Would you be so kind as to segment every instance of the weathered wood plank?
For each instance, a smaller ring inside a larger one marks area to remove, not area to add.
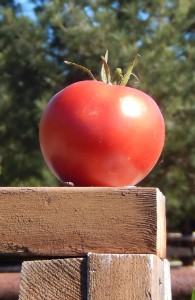
[[[172,300],[172,296],[171,281],[171,277],[170,264],[168,260],[166,259],[164,259],[163,262],[164,281],[164,299],[162,300]]]
[[[93,300],[136,300],[172,300],[166,295],[171,294],[166,290],[170,288],[170,283],[166,275],[166,283],[164,280],[164,262],[155,255],[150,255],[118,254],[89,254],[88,271],[88,280],[89,284],[88,289],[88,299]]]
[[[169,265],[167,260],[162,260],[155,255],[125,254],[93,254],[89,253],[87,258],[77,258],[61,259],[24,262],[22,266],[22,271],[19,300],[87,300],[130,300],[171,300],[171,295],[170,272]]]
[[[60,259],[37,261],[27,261],[22,264],[22,268],[20,288],[20,293],[19,300],[86,300],[87,290],[87,278],[86,273],[87,267],[85,258],[72,258],[70,259]]]
[[[0,253],[28,255],[73,256],[82,256],[88,252],[105,253],[137,253],[156,254],[160,257],[164,258],[166,254],[165,198],[158,189],[154,188],[67,188],[0,188]]]
[[[195,285],[195,267],[192,266],[188,267],[171,268],[171,271],[170,268],[169,261],[165,260],[163,261],[168,264],[165,271],[165,278],[168,282],[167,291],[167,299],[165,296],[165,300],[170,300],[171,298],[171,291],[173,296],[178,297],[188,296],[190,300],[190,296]],[[10,299],[19,299],[19,295],[20,273],[1,273],[0,271],[0,300],[1,298]],[[171,275],[171,289],[170,288],[170,273]]]

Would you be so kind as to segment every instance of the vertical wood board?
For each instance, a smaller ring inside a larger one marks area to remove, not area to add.
[[[171,279],[171,275],[170,264],[168,260],[166,259],[164,259],[163,262],[164,268],[163,266],[164,276],[164,300],[172,300],[172,294]]]
[[[88,300],[140,300],[172,300],[169,298],[165,298],[164,266],[163,261],[154,255],[150,255],[106,254],[89,254],[88,271],[89,282],[88,291]]]
[[[24,262],[22,266],[22,271],[20,289],[20,293],[19,300],[82,300],[86,299],[87,289],[87,285],[86,262],[86,258],[72,258],[70,259],[63,259],[31,261]]]

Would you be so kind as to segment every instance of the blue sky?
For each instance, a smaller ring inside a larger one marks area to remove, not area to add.
[[[33,10],[34,5],[30,2],[32,1],[24,0],[16,0],[14,1],[18,4],[21,4],[23,9],[23,13],[28,16],[32,18],[36,17],[35,16]]]

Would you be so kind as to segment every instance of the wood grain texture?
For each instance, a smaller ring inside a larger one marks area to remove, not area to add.
[[[89,254],[88,271],[88,280],[89,284],[88,289],[88,299],[91,300],[153,300],[171,300],[171,298],[165,298],[164,268],[164,264],[162,260],[155,255],[150,255],[118,254]]]
[[[89,252],[104,253],[135,253],[156,254],[163,259],[166,255],[165,201],[165,198],[157,188],[76,188],[0,188],[0,253],[11,254],[17,254],[35,256],[45,255],[56,256],[82,256]]]
[[[87,295],[86,258],[72,258],[70,259],[57,259],[53,260],[33,261],[28,261],[23,263],[22,267],[22,271],[20,287],[20,291],[19,300],[85,300]]]

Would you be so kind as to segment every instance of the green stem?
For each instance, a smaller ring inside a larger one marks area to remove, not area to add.
[[[102,81],[108,84],[112,85],[119,85],[126,86],[129,80],[131,75],[132,75],[138,80],[137,76],[133,73],[132,73],[138,54],[135,56],[133,60],[130,64],[124,76],[123,77],[122,71],[120,68],[116,68],[113,78],[111,80],[111,75],[108,63],[108,51],[107,49],[105,56],[101,56],[102,62],[101,73],[101,77]],[[66,61],[64,61],[66,64],[71,65],[79,69],[84,71],[86,73],[94,80],[96,80],[91,71],[87,68],[83,66],[72,62]]]
[[[135,74],[132,73],[132,71],[134,67],[138,54],[134,57],[134,58],[132,62],[130,64],[127,70],[127,71],[124,76],[121,82],[122,87],[123,86],[126,86],[129,80],[131,75],[133,75],[138,79],[135,75]]]
[[[72,62],[66,61],[63,62],[66,64],[71,65],[77,68],[82,70],[88,74],[93,80],[96,80],[96,78],[95,78],[90,70],[83,66]]]
[[[105,78],[106,77],[105,80],[103,76],[102,80],[103,78],[103,81],[105,81],[106,78],[106,82],[109,84],[111,84],[111,77],[109,67],[105,57],[101,56],[103,66],[104,74]]]
[[[120,68],[116,68],[112,81],[113,85],[120,85],[123,79],[122,70]]]

